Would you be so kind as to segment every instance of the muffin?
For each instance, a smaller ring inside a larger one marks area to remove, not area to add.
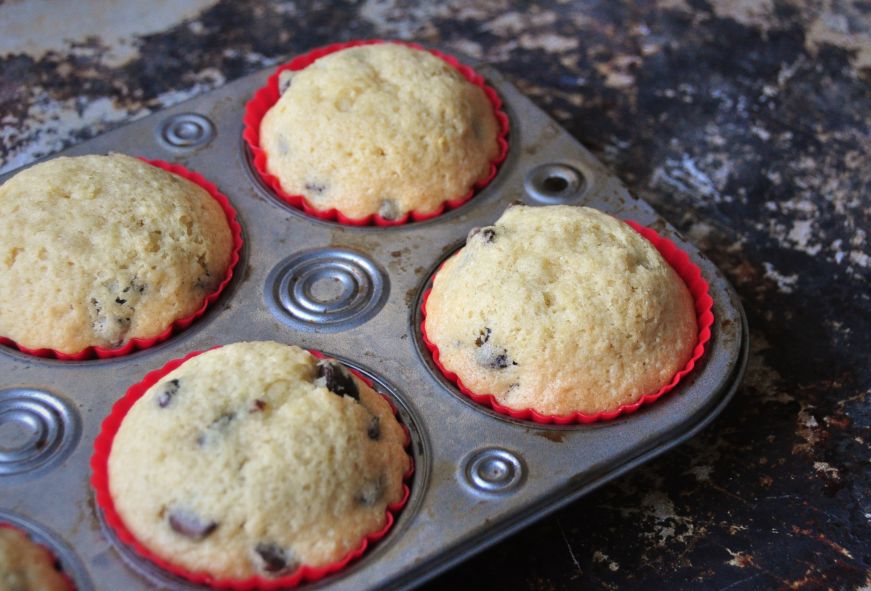
[[[72,587],[69,581],[56,567],[54,558],[47,549],[35,543],[21,531],[0,524],[0,591],[69,591]]]
[[[223,280],[231,260],[233,240],[227,217],[218,202],[203,188],[179,176],[127,155],[60,157],[36,165],[17,174],[0,186],[0,335],[28,349],[48,348],[69,355],[90,347],[116,348],[135,338],[151,338],[165,331],[174,321],[194,313]]]
[[[278,577],[292,574],[299,566],[319,567],[332,564],[359,548],[367,536],[386,527],[387,507],[404,499],[403,478],[411,462],[404,449],[406,435],[385,399],[333,359],[320,360],[300,348],[272,342],[246,342],[229,345],[195,356],[159,379],[128,411],[113,441],[108,460],[108,486],[114,507],[130,534],[151,553],[188,573],[206,573],[213,578],[238,580],[253,576]]]
[[[477,394],[491,394],[499,404],[510,409],[531,409],[545,415],[592,414],[613,411],[665,386],[688,361],[697,340],[697,325],[693,299],[686,285],[652,245],[624,222],[590,208],[567,206],[532,207],[510,207],[494,225],[470,233],[466,245],[437,272],[425,306],[425,335],[437,350],[442,368],[455,374],[465,388]]]
[[[322,211],[335,209],[348,218],[360,219],[377,214],[387,220],[399,219],[411,212],[424,215],[439,211],[444,203],[467,195],[476,183],[488,178],[492,162],[500,152],[498,138],[500,127],[486,93],[445,61],[428,52],[393,42],[355,46],[326,55],[300,71],[282,71],[278,86],[282,94],[260,122],[260,146],[266,151],[266,171],[277,178],[284,193],[303,196],[313,208]]]

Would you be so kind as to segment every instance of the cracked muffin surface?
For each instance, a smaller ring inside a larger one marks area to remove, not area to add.
[[[396,219],[412,211],[425,214],[435,211],[446,201],[466,196],[476,183],[485,179],[499,150],[497,136],[500,128],[486,94],[443,60],[425,51],[391,43],[351,47],[321,58],[298,72],[283,72],[280,81],[281,96],[260,122],[261,144],[267,154],[267,170],[278,179],[285,193],[304,196],[318,210],[336,209],[348,217],[357,218],[377,214],[386,219]]]
[[[201,186],[133,157],[113,154],[54,158],[17,173],[0,186],[0,334],[29,349],[50,348],[65,353],[76,353],[90,346],[117,348],[132,338],[148,338],[160,334],[174,322],[195,312],[223,279],[231,259],[232,234],[221,206]]]
[[[68,591],[72,588],[67,578],[55,567],[55,560],[48,549],[37,544],[21,531],[0,525],[0,591]]]
[[[321,566],[335,562],[359,546],[366,535],[384,528],[387,506],[402,500],[404,475],[411,464],[404,448],[406,436],[387,401],[335,360],[320,360],[298,347],[271,342],[248,342],[231,344],[196,356],[161,378],[129,410],[115,438],[109,458],[109,486],[115,507],[130,532],[156,555],[189,571],[206,572],[217,577],[280,576],[290,574],[300,565]]]
[[[442,364],[476,394],[492,394],[502,406],[554,415],[607,412],[660,389],[687,363],[697,339],[696,314],[689,289],[653,246],[624,222],[591,208],[568,206],[528,207],[511,206],[494,225],[470,232],[466,245],[437,272],[426,306],[425,328],[429,340],[438,347]]]

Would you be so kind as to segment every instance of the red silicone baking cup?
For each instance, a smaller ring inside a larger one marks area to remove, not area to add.
[[[243,243],[240,225],[237,220],[237,214],[226,196],[219,191],[216,186],[201,175],[182,166],[158,160],[139,158],[147,163],[180,176],[202,187],[216,200],[225,214],[232,234],[233,244],[230,263],[223,279],[216,289],[206,297],[200,307],[190,315],[176,320],[158,335],[146,338],[132,338],[119,348],[105,348],[98,346],[91,346],[74,353],[66,353],[48,348],[32,349],[19,344],[9,338],[0,336],[0,344],[13,347],[27,354],[39,357],[66,360],[106,359],[126,355],[132,352],[148,348],[163,341],[189,327],[195,320],[203,315],[206,310],[219,296],[233,277],[234,270],[240,258],[239,254]]]
[[[454,383],[461,392],[479,404],[489,407],[498,412],[516,419],[532,421],[543,424],[561,424],[589,423],[611,420],[622,415],[634,413],[642,406],[653,403],[675,387],[684,376],[691,372],[705,351],[705,347],[710,339],[713,322],[713,301],[709,294],[709,287],[700,270],[690,259],[688,255],[671,241],[651,229],[628,220],[623,220],[652,244],[679,275],[687,286],[693,298],[697,318],[698,340],[686,365],[665,385],[656,392],[643,395],[633,403],[621,404],[617,409],[590,414],[578,411],[565,415],[547,415],[532,409],[512,409],[499,403],[492,394],[478,394],[466,387],[457,375],[444,367],[441,362],[439,348],[427,338],[425,325],[426,306],[432,287],[428,288],[424,294],[421,309],[424,320],[420,323],[422,339],[432,356],[434,362],[444,376]]]
[[[315,581],[344,568],[347,564],[363,555],[369,546],[382,539],[391,528],[399,511],[404,507],[410,495],[408,483],[414,471],[413,459],[407,454],[411,465],[403,477],[403,494],[399,501],[387,506],[385,524],[380,530],[367,534],[358,547],[351,551],[338,561],[321,567],[302,566],[289,575],[277,578],[266,578],[255,576],[245,579],[218,578],[204,572],[189,571],[158,556],[141,544],[128,529],[117,512],[109,490],[108,459],[115,436],[129,410],[146,391],[163,377],[190,359],[199,355],[205,351],[195,351],[182,358],[170,361],[164,366],[147,374],[140,382],[130,387],[122,398],[117,401],[104,421],[94,444],[94,452],[90,463],[92,471],[91,483],[95,491],[96,501],[103,513],[105,520],[121,541],[131,548],[139,555],[170,573],[195,583],[218,588],[245,591],[257,589],[266,590],[282,589],[296,586],[303,582]],[[347,369],[372,388],[372,381],[352,368]],[[405,433],[405,448],[411,443],[408,427],[400,423]],[[327,356],[317,351],[308,351],[321,360]],[[382,394],[395,415],[397,409],[390,400]]]
[[[6,522],[0,522],[0,528],[7,528],[19,532],[36,545],[48,558],[51,563],[55,565],[56,570],[66,582],[67,589],[70,591],[74,591],[76,587],[74,582],[68,574],[64,571],[60,562],[56,555],[46,546],[32,539],[30,534],[26,531]]]
[[[260,88],[246,105],[243,137],[251,151],[253,165],[260,177],[280,199],[314,217],[326,220],[333,220],[346,225],[360,226],[367,225],[392,226],[406,224],[410,220],[421,221],[436,217],[448,210],[456,208],[468,201],[477,192],[484,188],[495,176],[499,166],[506,158],[508,147],[509,120],[502,108],[502,102],[495,90],[486,84],[482,76],[453,57],[436,50],[426,49],[418,44],[391,40],[356,40],[321,47],[299,56],[278,68],[270,77],[265,86]],[[321,210],[316,208],[302,195],[291,195],[283,190],[278,179],[267,171],[267,155],[260,145],[260,124],[266,113],[279,99],[278,80],[280,73],[286,70],[297,71],[303,69],[323,56],[352,47],[383,43],[394,43],[430,53],[446,62],[464,76],[466,80],[483,90],[491,104],[500,129],[497,138],[499,149],[496,157],[491,161],[487,177],[475,183],[465,195],[445,201],[434,211],[427,213],[410,212],[394,220],[388,220],[376,213],[362,218],[348,217],[337,209]]]

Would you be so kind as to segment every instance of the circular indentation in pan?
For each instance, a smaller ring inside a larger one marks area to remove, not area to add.
[[[79,417],[74,408],[58,397],[45,391],[29,388],[9,388],[0,390],[0,476],[27,473],[56,464],[68,455],[77,442],[81,429]]]
[[[374,262],[364,255],[350,250],[337,248],[326,248],[301,252],[285,259],[269,273],[265,286],[266,302],[273,314],[283,322],[296,329],[313,332],[337,332],[357,326],[374,316],[386,301],[389,291],[389,283],[386,275]]]
[[[413,474],[404,481],[411,491],[407,502],[395,516],[396,522],[383,538],[368,548],[362,556],[338,572],[312,583],[301,583],[300,588],[319,587],[332,581],[338,580],[365,568],[393,545],[407,528],[420,507],[430,474],[431,445],[423,429],[423,423],[419,414],[392,383],[368,368],[346,358],[323,351],[323,356],[337,360],[371,381],[374,390],[385,396],[393,406],[398,420],[405,427],[410,440],[406,450],[413,458],[414,466]],[[124,562],[135,571],[149,579],[161,588],[173,591],[205,591],[213,588],[193,583],[168,572],[141,556],[119,539],[114,529],[107,525],[103,511],[97,506],[96,512],[102,533],[112,544]]]
[[[475,451],[464,460],[461,465],[461,473],[464,483],[476,492],[491,494],[504,494],[512,491],[519,487],[525,479],[526,469],[522,460],[517,454],[501,448],[494,447]]]
[[[33,541],[45,547],[52,553],[59,564],[61,570],[73,581],[76,591],[92,591],[93,587],[84,566],[73,551],[61,538],[44,527],[22,516],[0,509],[0,524],[6,523],[23,532]]]
[[[574,167],[565,164],[555,163],[548,163],[536,167],[527,174],[524,182],[524,186],[527,193],[533,200],[546,205],[569,203],[577,200],[586,191],[586,181],[582,173]]]
[[[158,128],[158,138],[163,146],[176,150],[191,150],[199,148],[209,143],[216,135],[214,125],[204,116],[193,113],[184,113],[172,116],[162,121]]]

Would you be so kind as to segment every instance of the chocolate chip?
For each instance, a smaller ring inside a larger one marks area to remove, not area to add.
[[[317,365],[317,378],[314,383],[316,385],[325,387],[331,392],[340,396],[348,396],[359,401],[359,392],[357,387],[350,372],[335,360],[325,359],[319,361]]]
[[[266,402],[260,399],[255,399],[252,405],[249,409],[249,413],[262,412],[266,407]]]
[[[261,562],[260,567],[265,572],[272,574],[295,570],[299,565],[298,561],[294,560],[291,552],[272,542],[260,542],[255,547],[255,553],[259,557]]]
[[[475,352],[476,362],[482,366],[491,369],[504,369],[511,365],[518,365],[508,355],[506,349],[494,347],[492,344],[484,342]]]
[[[157,400],[160,407],[163,408],[167,407],[170,403],[172,399],[178,392],[180,383],[178,379],[174,379],[165,383],[162,391]]]
[[[285,91],[291,86],[293,77],[294,77],[294,72],[289,70],[284,70],[279,74],[278,81],[278,86],[279,94],[284,94]]]
[[[476,346],[480,347],[484,345],[488,341],[491,334],[491,329],[486,327],[481,330],[478,336],[475,341]]]
[[[382,219],[389,220],[394,220],[400,217],[399,209],[395,201],[391,199],[385,199],[381,202],[378,213]]]
[[[169,514],[168,521],[171,528],[176,532],[182,535],[195,540],[201,540],[213,533],[218,526],[217,522],[209,520],[205,520],[190,512],[182,509],[174,509]]]
[[[467,238],[467,242],[471,241],[475,236],[480,236],[482,241],[486,243],[491,243],[494,241],[496,233],[494,227],[486,227],[482,228],[478,227],[475,227],[468,233]]]
[[[122,293],[128,293],[132,289],[141,294],[145,291],[146,286],[137,282],[137,278],[134,276],[128,283],[128,284],[122,291]],[[173,177],[174,179],[174,175],[170,175]]]
[[[359,503],[365,506],[370,507],[374,506],[382,496],[386,487],[383,476],[366,483],[355,499]]]
[[[498,355],[493,359],[491,366],[496,369],[503,369],[507,368],[509,364],[513,365],[517,365],[517,363],[510,359],[507,355],[507,350],[506,352]]]
[[[321,194],[325,191],[326,187],[324,184],[317,183],[313,182],[309,182],[304,185],[305,189],[309,191],[314,193]]]
[[[380,420],[378,416],[373,415],[370,418],[367,428],[367,434],[370,439],[376,441],[380,439]]]
[[[126,302],[126,300],[119,297],[116,297],[115,300],[116,303],[121,304],[125,304]]]

